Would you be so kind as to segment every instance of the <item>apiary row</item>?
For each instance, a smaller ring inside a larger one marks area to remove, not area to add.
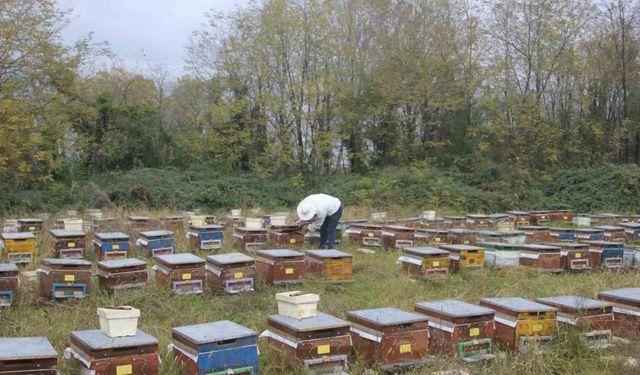
[[[315,311],[315,299],[310,316],[295,317],[282,310],[267,318],[266,328],[259,338],[265,341],[274,360],[288,368],[304,368],[309,374],[347,373],[350,359],[354,354],[383,369],[395,371],[422,366],[438,355],[453,356],[467,362],[493,360],[495,347],[510,351],[545,350],[563,329],[578,330],[585,345],[604,349],[614,345],[613,337],[632,339],[640,338],[640,288],[625,288],[600,292],[595,299],[576,296],[543,297],[532,300],[516,297],[481,298],[478,305],[451,299],[415,303],[413,313],[390,307],[348,311],[345,319]],[[169,348],[176,363],[181,366],[186,374],[258,374],[258,336],[255,330],[230,321],[217,321],[173,328]],[[101,330],[72,331],[65,354],[75,367],[99,375],[126,374],[157,374],[160,366],[157,339],[136,328],[124,336],[107,335],[113,331],[101,320]],[[34,373],[41,374],[57,374],[58,354],[45,337],[28,337],[24,338],[0,338],[0,374]],[[293,306],[293,312],[310,301],[301,293],[298,305]]]

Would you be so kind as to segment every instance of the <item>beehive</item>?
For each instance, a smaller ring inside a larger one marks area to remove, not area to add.
[[[402,265],[403,268],[410,276],[420,278],[437,278],[445,276],[449,273],[450,253],[445,250],[429,247],[408,247],[403,250],[402,256],[398,258],[397,263]]]
[[[128,258],[126,259],[119,259],[99,261],[97,264],[97,273],[100,289],[112,293],[117,290],[124,289],[136,288],[145,286],[148,280],[147,262],[134,258]]]
[[[265,283],[274,284],[296,284],[300,282],[304,273],[304,255],[300,252],[284,249],[277,249],[273,250],[258,250],[256,253],[256,265],[257,271],[260,277]]]
[[[571,228],[550,228],[550,234],[552,239],[551,242],[572,242],[576,241],[576,234],[575,229]]]
[[[189,245],[191,249],[210,250],[221,249],[224,236],[223,227],[219,225],[212,224],[196,225],[192,224],[187,235],[189,239]]]
[[[576,237],[576,241],[579,242],[595,241],[599,241],[603,240],[604,236],[604,231],[599,229],[591,228],[575,228]]]
[[[0,338],[0,374],[13,375],[24,374],[51,375],[55,375],[59,373],[57,369],[58,354],[50,343],[48,339],[44,337],[24,337],[6,338]]]
[[[345,373],[348,369],[348,357],[351,353],[351,342],[349,332],[349,322],[324,313],[318,312],[315,317],[300,320],[281,315],[272,315],[268,317],[267,330],[261,334],[261,338],[267,338],[269,348],[278,362],[293,369],[303,367],[307,373],[316,374],[322,374]]]
[[[304,246],[304,234],[298,225],[272,225],[270,228],[270,242],[273,247],[280,248],[302,249]]]
[[[182,253],[180,254],[159,255],[154,258],[156,263],[153,267],[156,277],[156,282],[160,285],[168,286],[174,294],[199,294],[203,292],[206,275],[205,260],[190,253]]]
[[[588,345],[594,347],[605,348],[611,346],[613,336],[612,332],[617,323],[614,318],[613,307],[610,303],[577,296],[561,296],[555,297],[537,298],[538,302],[554,307],[558,309],[558,321],[563,324],[576,327],[588,329],[582,335],[586,340]]]
[[[565,270],[562,268],[561,247],[536,244],[525,244],[520,248],[519,264],[526,267],[535,268],[540,271],[553,272],[561,272]]]
[[[561,222],[565,224],[571,224],[573,221],[574,212],[570,210],[555,210],[550,214],[551,218],[551,221],[557,222]]]
[[[463,216],[443,216],[444,221],[444,225],[450,228],[456,227],[459,228],[464,228],[467,224],[467,217]]]
[[[41,260],[41,267],[38,271],[40,298],[49,299],[84,298],[90,294],[91,290],[91,280],[92,274],[91,269],[92,263],[82,259],[62,258],[64,259],[52,258],[45,258]]]
[[[493,359],[492,349],[495,327],[494,319],[495,311],[491,309],[455,300],[441,300],[435,301],[416,303],[414,309],[418,313],[425,315],[428,319],[429,331],[429,351],[434,354],[455,355],[468,362]]]
[[[119,225],[117,219],[113,217],[104,217],[102,218],[94,218],[92,224],[92,231],[97,233],[102,232],[106,233],[109,232],[117,232],[119,229]]]
[[[267,229],[262,228],[258,228],[254,229],[243,227],[235,227],[233,237],[233,242],[235,247],[249,251],[255,251],[261,249],[265,249],[267,246],[268,238],[268,234]]]
[[[403,368],[416,366],[422,364],[427,360],[429,343],[428,322],[426,316],[393,308],[377,308],[367,310],[351,311],[347,313],[347,319],[351,324],[351,337],[355,351],[371,363],[377,363],[384,369],[399,370]]]
[[[83,374],[110,375],[157,375],[159,366],[158,340],[138,329],[135,336],[121,337],[112,338],[107,336],[99,330],[71,331],[69,354],[71,354],[73,367],[80,367]]]
[[[489,229],[492,224],[492,220],[490,215],[478,214],[467,214],[466,217],[466,226],[470,228],[477,229]]]
[[[503,243],[513,245],[519,245],[525,243],[525,236],[524,232],[520,231],[507,232],[493,231],[477,231],[476,234],[476,241],[482,242],[499,243]]]
[[[396,225],[407,227],[415,229],[420,228],[422,225],[422,219],[419,217],[412,217],[410,218],[404,218],[395,220],[394,223]]]
[[[212,225],[215,224],[215,216],[211,215],[199,215],[193,214],[190,216],[189,223],[192,226]]]
[[[575,216],[572,219],[572,223],[574,226],[585,227],[589,227],[593,224],[592,223],[590,215],[580,214]]]
[[[619,223],[618,226],[623,227],[625,232],[625,240],[629,242],[632,242],[640,240],[640,223],[638,222],[628,222],[626,223]]]
[[[510,221],[514,224],[516,228],[523,225],[527,225],[525,226],[531,225],[531,214],[530,212],[522,211],[508,211],[507,214],[509,215]]]
[[[184,216],[166,216],[161,218],[160,219],[161,225],[163,229],[174,232],[179,231],[184,231]]]
[[[36,235],[44,231],[44,220],[37,218],[24,218],[22,219],[18,219],[19,231],[22,232],[30,232]]]
[[[601,214],[590,215],[591,221],[591,225],[602,225],[613,224],[622,220],[624,216],[620,215],[611,213],[599,213]]]
[[[120,259],[127,258],[130,250],[129,236],[127,234],[120,232],[107,232],[103,233],[95,233],[93,243],[95,249],[97,254],[98,260]]]
[[[478,246],[464,245],[441,245],[440,248],[450,252],[450,268],[451,272],[458,272],[461,268],[468,269],[480,269],[484,267],[484,249]]]
[[[17,300],[18,292],[18,288],[20,283],[19,276],[19,270],[15,264],[4,264],[0,263],[0,307],[7,307],[12,305]]]
[[[498,298],[481,298],[480,305],[496,310],[495,320],[495,334],[494,338],[497,345],[509,350],[520,351],[525,351],[531,346],[538,347],[547,345],[557,336],[557,309],[543,304],[517,297],[502,297]]]
[[[363,247],[377,249],[382,247],[382,240],[381,235],[383,226],[375,224],[357,223],[349,224],[349,227],[346,232],[350,241],[352,241]]]
[[[468,229],[462,228],[452,228],[448,230],[447,241],[448,244],[461,245],[474,245],[476,241],[476,237],[474,232]]]
[[[598,241],[586,241],[585,243],[589,245],[589,249],[590,259],[592,267],[604,267],[613,270],[618,270],[622,268],[624,264],[623,262],[624,254],[624,245],[618,242]]]
[[[61,219],[56,219],[55,225],[56,229],[67,230],[65,231],[81,232],[84,230],[83,221],[81,218],[65,218]]]
[[[486,267],[496,268],[515,267],[519,265],[519,252],[522,245],[518,245],[496,242],[482,242],[477,244],[484,249],[484,259]]]
[[[559,247],[561,250],[561,263],[563,269],[573,271],[591,270],[591,263],[589,251],[589,248],[588,244],[568,242],[560,242],[558,243],[550,243],[547,245]]]
[[[33,261],[36,251],[36,239],[34,234],[30,232],[17,232],[15,233],[0,233],[0,237],[3,243],[4,249],[7,259],[11,263],[29,263]]]
[[[624,242],[625,238],[625,228],[620,226],[609,225],[605,225],[601,226],[597,226],[593,229],[603,230],[603,240],[607,241],[620,242]]]
[[[315,274],[319,275],[329,282],[334,283],[341,283],[352,282],[352,255],[338,250],[307,250],[305,253],[305,273]]]
[[[415,237],[416,242],[421,244],[428,245],[436,246],[440,244],[444,244],[448,243],[448,231],[444,229],[430,228],[426,228],[424,229],[417,229]]]
[[[144,231],[140,232],[140,237],[137,241],[137,244],[142,247],[145,254],[150,257],[161,255],[172,254],[175,252],[174,241],[174,236],[173,232],[166,230],[155,230],[151,231]]]
[[[231,374],[258,375],[258,350],[255,331],[230,321],[220,321],[208,323],[172,328],[172,348],[175,360],[183,367],[185,374],[189,375],[212,374]]]
[[[255,259],[241,253],[227,253],[225,254],[211,255],[206,258],[207,278],[209,286],[213,291],[222,291],[231,294],[254,291],[255,286],[256,270]]]
[[[613,290],[605,291],[598,293],[598,298],[613,304],[613,312],[616,323],[613,327],[613,332],[615,336],[634,339],[640,338],[640,288],[623,288]]]
[[[148,231],[152,230],[157,226],[156,221],[150,217],[146,216],[128,216],[128,223],[129,232],[130,236],[136,239],[142,231]]]
[[[540,226],[548,225],[551,219],[551,211],[532,211],[530,212],[531,216],[530,217],[531,225]]]
[[[86,233],[79,231],[71,231],[56,229],[51,229],[50,233],[52,237],[50,244],[51,251],[55,258],[83,258],[85,253],[86,239]]]
[[[422,227],[427,228],[443,229],[443,228],[447,227],[447,224],[445,224],[445,219],[441,217],[437,217],[432,219],[427,219],[423,218],[422,223]]]
[[[395,225],[385,225],[382,230],[381,235],[383,246],[387,248],[395,248],[399,249],[410,246],[413,246],[415,241],[415,229],[410,227]]]
[[[551,242],[552,240],[551,233],[549,227],[539,226],[534,226],[520,225],[519,230],[523,231],[525,235],[525,243],[534,244],[538,243]]]

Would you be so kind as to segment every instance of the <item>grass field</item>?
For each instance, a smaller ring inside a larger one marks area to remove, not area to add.
[[[67,347],[70,331],[99,328],[96,307],[112,305],[133,305],[142,311],[139,328],[159,339],[162,362],[161,374],[180,374],[182,370],[172,363],[172,357],[166,349],[171,339],[171,327],[227,319],[249,327],[260,333],[266,328],[267,315],[277,313],[274,293],[292,288],[259,285],[257,293],[234,296],[221,296],[208,293],[198,296],[172,296],[169,291],[156,287],[152,279],[144,289],[122,291],[112,296],[100,293],[95,282],[91,297],[81,300],[58,303],[45,303],[37,300],[37,288],[35,280],[24,282],[21,287],[21,301],[11,308],[0,310],[0,336],[47,336],[60,354],[60,367],[63,374],[80,373],[70,368],[67,361],[62,359],[62,352]],[[619,273],[599,272],[551,275],[523,269],[464,272],[436,281],[411,281],[395,262],[400,252],[394,251],[364,254],[349,246],[341,248],[354,254],[354,284],[338,286],[326,284],[317,278],[307,277],[297,289],[315,292],[321,295],[319,310],[343,318],[348,310],[392,306],[412,311],[415,302],[447,298],[453,298],[475,303],[482,297],[501,296],[518,296],[527,298],[571,294],[593,297],[599,291],[619,287],[640,286],[640,273],[633,271]],[[427,374],[435,371],[462,368],[473,374],[639,374],[640,368],[628,364],[629,358],[640,359],[640,344],[635,343],[620,345],[610,350],[596,350],[585,347],[577,338],[577,332],[562,332],[552,350],[542,355],[529,355],[498,352],[497,359],[486,364],[464,366],[454,358],[439,358],[434,364],[414,373]],[[304,373],[278,366],[265,345],[261,343],[260,370],[261,374],[293,374]],[[352,374],[363,374],[367,367],[356,355],[351,362]],[[48,234],[40,238],[40,258],[46,255]],[[186,244],[183,233],[177,233],[178,249],[184,251]],[[223,252],[233,251],[226,242]],[[94,254],[89,250],[87,258],[94,261]],[[27,269],[36,268],[31,264]],[[195,253],[201,256],[209,254]]]

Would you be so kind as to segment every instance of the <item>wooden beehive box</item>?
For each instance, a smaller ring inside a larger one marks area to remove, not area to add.
[[[604,225],[600,226],[596,226],[594,229],[603,230],[603,240],[607,241],[620,242],[625,242],[625,228],[620,226],[608,225]]]
[[[127,258],[130,250],[129,236],[127,234],[120,232],[108,232],[102,233],[95,233],[94,236],[93,244],[97,254],[98,260],[120,259]]]
[[[121,375],[125,374],[136,375],[158,375],[159,369],[158,340],[142,331],[138,330],[135,336],[121,337],[112,338],[107,336],[99,330],[71,331],[69,351],[71,355],[73,367],[80,367],[83,374],[88,373],[99,375]]]
[[[308,232],[304,234],[305,244],[305,248],[320,248],[320,242],[321,236],[319,232]],[[336,234],[335,245],[340,245],[343,233],[341,228],[336,228]]]
[[[420,225],[424,228],[432,228],[439,229],[446,228],[447,224],[445,223],[445,219],[441,217],[435,217],[437,218],[429,219],[422,219],[422,225]]]
[[[524,232],[525,236],[525,243],[533,244],[538,243],[551,242],[552,240],[551,233],[549,227],[539,226],[533,226],[521,225],[518,229]]]
[[[10,338],[4,337],[0,339],[0,374],[13,375],[23,374],[52,375],[60,374],[57,369],[58,355],[57,353],[46,337],[14,337]]]
[[[184,216],[166,216],[161,218],[160,217],[160,221],[163,229],[174,232],[179,231],[183,231],[185,227],[184,222]]]
[[[36,235],[44,231],[44,220],[37,218],[24,218],[22,219],[18,219],[19,231],[22,232],[30,232]]]
[[[159,255],[154,258],[156,263],[153,268],[156,276],[156,282],[160,285],[168,286],[174,294],[198,294],[203,293],[206,276],[205,260],[190,253],[181,253],[179,254]]]
[[[343,283],[352,282],[352,255],[338,250],[307,250],[305,253],[305,273],[310,273],[322,276],[327,282],[336,283]]]
[[[50,232],[52,239],[50,243],[50,247],[53,255],[58,258],[78,258],[80,259],[84,257],[86,242],[86,234],[83,232],[60,230],[62,229],[52,229]]]
[[[526,238],[524,232],[520,231],[507,232],[493,231],[477,231],[476,234],[476,241],[480,242],[503,243],[513,245],[519,245],[524,243]]]
[[[416,229],[422,227],[422,219],[419,217],[413,217],[409,218],[404,218],[395,220],[394,223],[396,225],[412,228]]]
[[[610,213],[599,213],[601,214],[590,215],[592,225],[604,225],[613,224],[620,221],[625,217],[623,216],[618,214]]]
[[[561,272],[565,270],[562,266],[561,247],[553,246],[539,244],[525,244],[520,248],[519,264],[526,267],[535,268],[540,271],[551,272]]]
[[[575,228],[576,237],[576,241],[579,242],[595,241],[599,241],[603,240],[604,236],[604,231],[599,229],[591,228]]]
[[[83,259],[61,258],[45,258],[41,260],[41,267],[38,271],[40,298],[49,299],[84,298],[90,294],[91,290],[91,282],[92,274],[91,269],[92,263]]]
[[[246,217],[240,216],[228,216],[224,218],[223,226],[224,224],[225,228],[232,228],[245,227],[246,225]]]
[[[564,223],[565,224],[572,224],[574,215],[573,211],[569,210],[556,210],[551,212],[551,221]]]
[[[443,216],[444,221],[444,225],[450,228],[456,227],[458,228],[462,228],[466,227],[467,223],[467,217],[465,216]]]
[[[492,224],[492,219],[490,215],[480,214],[467,214],[466,217],[466,227],[474,229],[478,229],[485,230],[490,228]]]
[[[206,258],[207,278],[209,286],[212,290],[225,292],[231,294],[236,294],[242,292],[250,292],[255,290],[256,268],[256,262],[252,257],[239,253],[228,253],[224,254],[212,255]]]
[[[428,320],[429,330],[429,351],[435,354],[454,355],[468,362],[472,362],[493,359],[493,342],[495,327],[494,319],[495,311],[488,308],[455,300],[441,300],[417,303],[413,306],[415,311],[426,316]]]
[[[175,252],[174,239],[174,233],[167,230],[153,230],[151,231],[144,231],[140,232],[140,237],[137,241],[137,244],[143,249],[145,254],[149,257],[160,255],[172,254]]]
[[[304,273],[304,255],[296,251],[284,249],[276,249],[272,250],[258,250],[256,253],[256,265],[257,271],[260,277],[265,283],[274,284],[296,284],[300,282]]]
[[[349,227],[346,232],[350,241],[356,242],[357,244],[366,248],[372,248],[376,249],[382,247],[382,240],[381,236],[382,230],[382,225],[362,223],[354,223],[349,225]]]
[[[538,226],[543,226],[549,224],[551,220],[551,211],[548,211],[544,210],[542,211],[532,211],[530,212],[531,216],[530,221],[531,221],[531,225]]]
[[[128,258],[126,259],[119,259],[99,261],[97,264],[97,275],[100,289],[112,293],[117,290],[144,287],[148,280],[147,262],[134,258]]]
[[[11,263],[5,264],[0,263],[0,307],[7,307],[12,305],[17,300],[18,292],[18,288],[20,283],[19,278],[19,271],[16,265]]]
[[[617,323],[613,327],[613,332],[615,336],[634,339],[640,338],[640,288],[623,288],[613,290],[598,292],[598,298],[613,304],[613,310],[614,318]]]
[[[4,249],[7,259],[11,263],[30,263],[33,261],[36,251],[36,236],[31,232],[16,232],[12,233],[0,233],[0,237],[3,241]]]
[[[554,307],[558,309],[558,322],[571,326],[588,329],[588,332],[582,333],[589,346],[603,348],[608,347],[612,345],[613,331],[617,323],[614,318],[613,309],[613,305],[607,302],[581,297],[569,295],[571,296],[566,296],[539,298],[535,301]]]
[[[447,242],[448,244],[474,245],[476,240],[475,232],[471,230],[464,228],[452,228],[448,229]]]
[[[623,260],[624,256],[624,245],[618,242],[600,241],[585,241],[585,243],[589,245],[589,249],[590,259],[592,267],[604,267],[613,270],[618,270],[622,268],[624,264]]]
[[[385,225],[382,230],[381,235],[383,246],[387,248],[394,248],[401,249],[409,246],[414,246],[415,238],[415,229],[410,227],[395,225]]]
[[[496,268],[517,267],[519,264],[519,253],[521,245],[512,244],[497,242],[483,242],[476,244],[484,249],[484,259],[486,267]]]
[[[348,322],[322,312],[318,312],[315,317],[300,320],[281,315],[272,315],[268,317],[267,330],[261,334],[261,338],[266,338],[270,349],[278,362],[292,369],[304,368],[306,373],[319,374],[345,373],[348,369],[348,357],[351,353],[351,346]]]
[[[78,232],[82,232],[84,228],[84,224],[83,219],[79,218],[63,218],[59,219],[56,219],[55,224],[55,229],[59,229],[69,231]]]
[[[510,220],[514,225],[516,228],[520,226],[525,225],[526,226],[531,225],[531,214],[530,212],[522,211],[508,211],[507,213],[509,216]]]
[[[561,249],[561,264],[563,269],[571,271],[579,271],[591,269],[591,263],[589,251],[589,247],[587,244],[570,242],[559,242],[557,243],[548,243],[547,245],[558,247]]]
[[[551,242],[576,242],[576,234],[575,229],[571,228],[550,228],[550,233],[552,240]]]
[[[508,350],[521,351],[527,350],[531,344],[535,347],[545,346],[551,342],[557,334],[557,309],[543,304],[517,297],[500,297],[498,298],[481,298],[480,305],[496,310],[495,320],[495,343]]]
[[[368,362],[380,364],[383,369],[387,368],[397,370],[422,364],[427,360],[429,343],[428,322],[426,316],[393,308],[377,308],[367,310],[351,311],[347,313],[347,319],[351,324],[351,337],[355,351],[364,357]]]
[[[128,224],[127,222],[129,228],[130,234],[134,238],[138,236],[141,231],[146,231],[153,230],[157,225],[156,220],[150,217],[146,216],[128,216]]]
[[[233,240],[235,247],[249,251],[254,251],[266,248],[268,241],[268,233],[267,229],[261,228],[257,228],[235,227],[234,229]]]
[[[468,269],[480,269],[484,267],[484,248],[470,245],[450,244],[438,246],[442,249],[450,252],[450,268],[451,272],[458,272],[461,268]]]
[[[188,233],[187,233],[189,240],[189,245],[191,249],[210,250],[221,249],[224,236],[224,228],[220,225],[211,224],[197,225],[192,224]]]
[[[207,225],[211,225],[215,224],[216,219],[214,215],[198,215],[194,214],[190,216],[189,220],[189,224],[190,226],[197,225],[195,226]]]
[[[119,225],[117,219],[113,217],[104,217],[102,218],[94,218],[92,221],[92,231],[96,233],[101,232],[117,232],[119,229]]]
[[[258,375],[258,360],[257,333],[250,329],[230,321],[219,321],[208,323],[172,328],[172,349],[175,361],[182,366],[185,374],[189,375],[212,374],[231,374]]]
[[[443,229],[431,228],[417,229],[415,237],[416,242],[423,244],[435,246],[448,243],[448,230]]]
[[[304,233],[298,225],[272,225],[270,228],[270,242],[273,247],[282,248],[302,249],[304,246]]]
[[[448,251],[431,247],[408,247],[403,249],[402,256],[399,257],[396,263],[401,264],[403,268],[411,277],[422,278],[437,278],[445,276],[449,273],[450,254]]]
[[[501,223],[511,223],[511,220],[509,214],[503,213],[496,213],[489,215],[489,216],[491,220],[491,225],[494,229],[495,228]]]
[[[618,223],[618,226],[623,227],[625,232],[625,240],[628,242],[632,242],[640,240],[640,223],[636,222],[628,222],[626,223]]]

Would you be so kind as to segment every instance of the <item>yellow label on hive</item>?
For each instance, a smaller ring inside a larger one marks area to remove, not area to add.
[[[534,324],[532,328],[533,330],[533,332],[538,332],[542,331],[542,327],[543,328],[541,324]]]
[[[131,364],[127,365],[117,366],[116,368],[116,375],[130,375],[133,373]]]
[[[466,245],[470,244],[469,243],[469,240],[464,240],[463,244],[464,243]]]
[[[75,242],[70,242],[66,245],[70,248],[75,248],[76,246]]]
[[[192,279],[192,275],[189,273],[184,273],[186,274],[182,274],[182,280],[190,280]]]
[[[294,272],[293,268],[286,268],[285,270],[285,274],[293,274]]]
[[[67,282],[74,282],[75,280],[75,275],[65,275],[64,277],[64,281]]]
[[[234,277],[235,279],[239,279],[243,277],[243,273],[241,272],[236,272],[235,274],[234,272]]]
[[[581,258],[582,256],[582,254],[581,253],[577,253],[576,255],[575,253],[575,258]]]
[[[330,352],[330,345],[319,345],[317,348],[317,353],[318,355],[329,354]]]
[[[296,243],[296,239],[290,239],[290,241],[288,241],[292,244],[295,244]]]
[[[435,239],[436,242],[441,242],[441,238],[437,237]]]
[[[407,353],[411,353],[412,351],[412,349],[411,344],[401,344],[399,350],[401,355],[402,354]]]
[[[36,229],[36,227],[29,227],[29,231],[35,231]]]
[[[373,237],[374,235],[374,233],[373,232],[369,232],[368,235],[368,237]]]
[[[480,328],[471,328],[469,332],[469,336],[474,337],[479,336],[480,332]]]
[[[113,246],[112,244],[112,249],[117,250],[121,249],[120,248],[120,245],[118,244],[114,244]]]
[[[432,264],[433,267],[438,267],[440,266],[440,262],[438,261],[434,261]]]
[[[563,220],[567,220],[569,218],[567,216],[563,216]]]

